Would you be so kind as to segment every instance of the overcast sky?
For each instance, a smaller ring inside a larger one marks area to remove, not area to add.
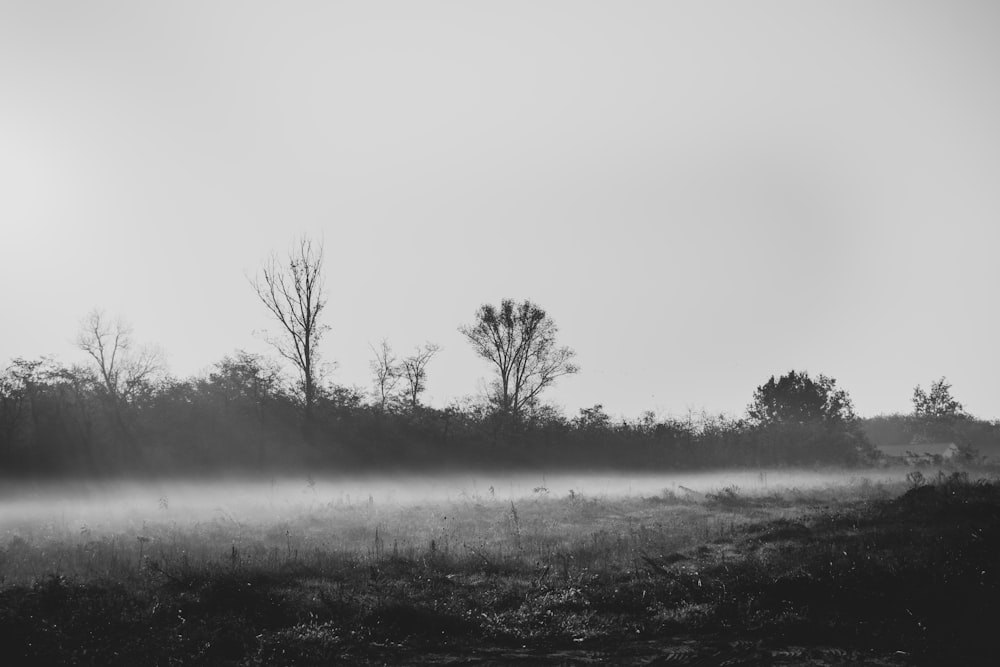
[[[304,232],[326,243],[329,332],[321,349],[339,384],[370,386],[369,346],[386,337],[402,353],[427,340],[444,348],[429,368],[428,403],[437,406],[478,391],[489,371],[458,331],[484,302],[530,298],[550,313],[583,369],[545,394],[569,412],[601,402],[612,415],[682,414],[689,409],[741,413],[757,385],[792,368],[835,377],[863,415],[909,410],[913,387],[947,375],[956,397],[978,417],[1000,418],[1000,261],[1000,3],[987,1],[681,2],[60,2],[0,0],[0,361],[50,354],[65,362],[85,360],[73,344],[80,319],[94,306],[132,322],[137,340],[162,346],[175,376],[197,375],[237,348],[272,354],[256,332],[273,327],[247,281],[271,251],[284,252]]]

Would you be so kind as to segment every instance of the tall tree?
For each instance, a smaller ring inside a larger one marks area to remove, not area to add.
[[[405,358],[400,364],[400,370],[405,384],[404,395],[406,405],[411,411],[416,409],[419,405],[419,397],[426,388],[426,368],[431,358],[441,349],[437,344],[427,343],[422,347],[418,347],[412,355]]]
[[[303,426],[308,438],[312,436],[313,410],[317,397],[318,373],[318,343],[328,328],[320,322],[320,316],[326,305],[323,280],[323,246],[303,236],[289,252],[285,261],[273,254],[263,265],[260,272],[251,282],[259,298],[282,329],[281,336],[270,336],[266,339],[285,358],[293,364],[299,373],[303,402]]]
[[[553,384],[557,378],[578,372],[578,367],[572,360],[576,353],[568,347],[556,345],[557,326],[544,310],[528,300],[519,304],[505,298],[498,307],[486,303],[477,310],[475,323],[458,329],[467,337],[478,355],[492,364],[497,374],[492,387],[491,401],[501,412],[517,418],[528,408],[536,404],[542,391]]]

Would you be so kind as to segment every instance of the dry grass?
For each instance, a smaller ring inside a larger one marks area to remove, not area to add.
[[[106,525],[77,525],[76,517],[7,525],[0,560],[0,628],[22,657],[45,663],[102,664],[321,664],[325,662],[434,662],[459,658],[476,663],[614,661],[640,663],[659,658],[681,664],[728,652],[752,662],[833,664],[849,658],[888,665],[957,654],[956,605],[944,596],[960,594],[996,609],[1000,493],[997,486],[946,476],[905,494],[907,483],[855,478],[837,486],[789,487],[763,482],[748,490],[729,485],[703,491],[682,485],[648,496],[600,497],[574,491],[557,497],[545,487],[512,501],[489,491],[424,503],[384,503],[371,499],[320,498],[252,516],[222,508],[194,519],[167,499],[145,518],[123,516]]]

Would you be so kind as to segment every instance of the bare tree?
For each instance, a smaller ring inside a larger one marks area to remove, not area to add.
[[[370,346],[375,356],[369,363],[374,376],[374,394],[379,403],[380,411],[385,412],[395,398],[395,392],[402,375],[402,370],[387,340],[383,338],[377,350],[374,346]]]
[[[101,310],[95,309],[81,322],[81,329],[76,344],[93,359],[102,387],[111,398],[122,403],[130,403],[143,391],[147,389],[152,378],[163,369],[163,356],[158,348],[146,345],[136,346],[133,340],[131,326],[119,319],[112,325]]]
[[[405,384],[404,394],[406,403],[410,410],[416,409],[419,404],[419,396],[426,388],[426,368],[431,358],[441,349],[437,344],[427,343],[422,347],[418,347],[413,355],[407,357],[401,362],[400,367]]]
[[[131,328],[120,320],[111,325],[102,310],[94,309],[81,322],[77,342],[78,347],[89,355],[95,363],[101,384],[108,396],[117,401],[120,393],[123,357],[131,345]]]
[[[250,282],[261,301],[283,329],[281,336],[271,336],[266,339],[280,354],[294,365],[299,373],[303,397],[304,410],[303,415],[307,433],[312,424],[313,408],[316,400],[318,379],[318,345],[322,336],[328,329],[319,319],[325,305],[323,278],[323,246],[303,236],[292,249],[284,262],[273,254],[263,265],[260,273]]]
[[[77,343],[78,347],[89,355],[94,362],[97,379],[118,427],[124,433],[126,429],[122,412],[123,408],[134,401],[141,393],[148,391],[152,380],[163,368],[162,355],[158,349],[150,346],[135,346],[132,336],[132,328],[120,318],[112,324],[101,309],[93,309],[81,322]]]
[[[511,299],[504,299],[498,309],[487,303],[478,309],[474,325],[460,327],[459,331],[466,336],[479,356],[492,363],[495,368],[497,376],[492,385],[491,399],[499,410],[516,418],[521,416],[525,409],[535,405],[541,392],[561,376],[577,373],[579,369],[572,361],[576,353],[568,347],[556,347],[557,326],[544,310],[528,300],[518,305]]]

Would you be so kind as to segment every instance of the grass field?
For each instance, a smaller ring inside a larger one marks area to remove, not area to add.
[[[992,629],[1000,615],[1000,484],[973,474],[945,473],[906,478],[906,471],[740,471],[708,475],[619,477],[569,476],[313,479],[7,487],[0,508],[0,647],[16,664],[531,664],[987,664],[992,664]]]

